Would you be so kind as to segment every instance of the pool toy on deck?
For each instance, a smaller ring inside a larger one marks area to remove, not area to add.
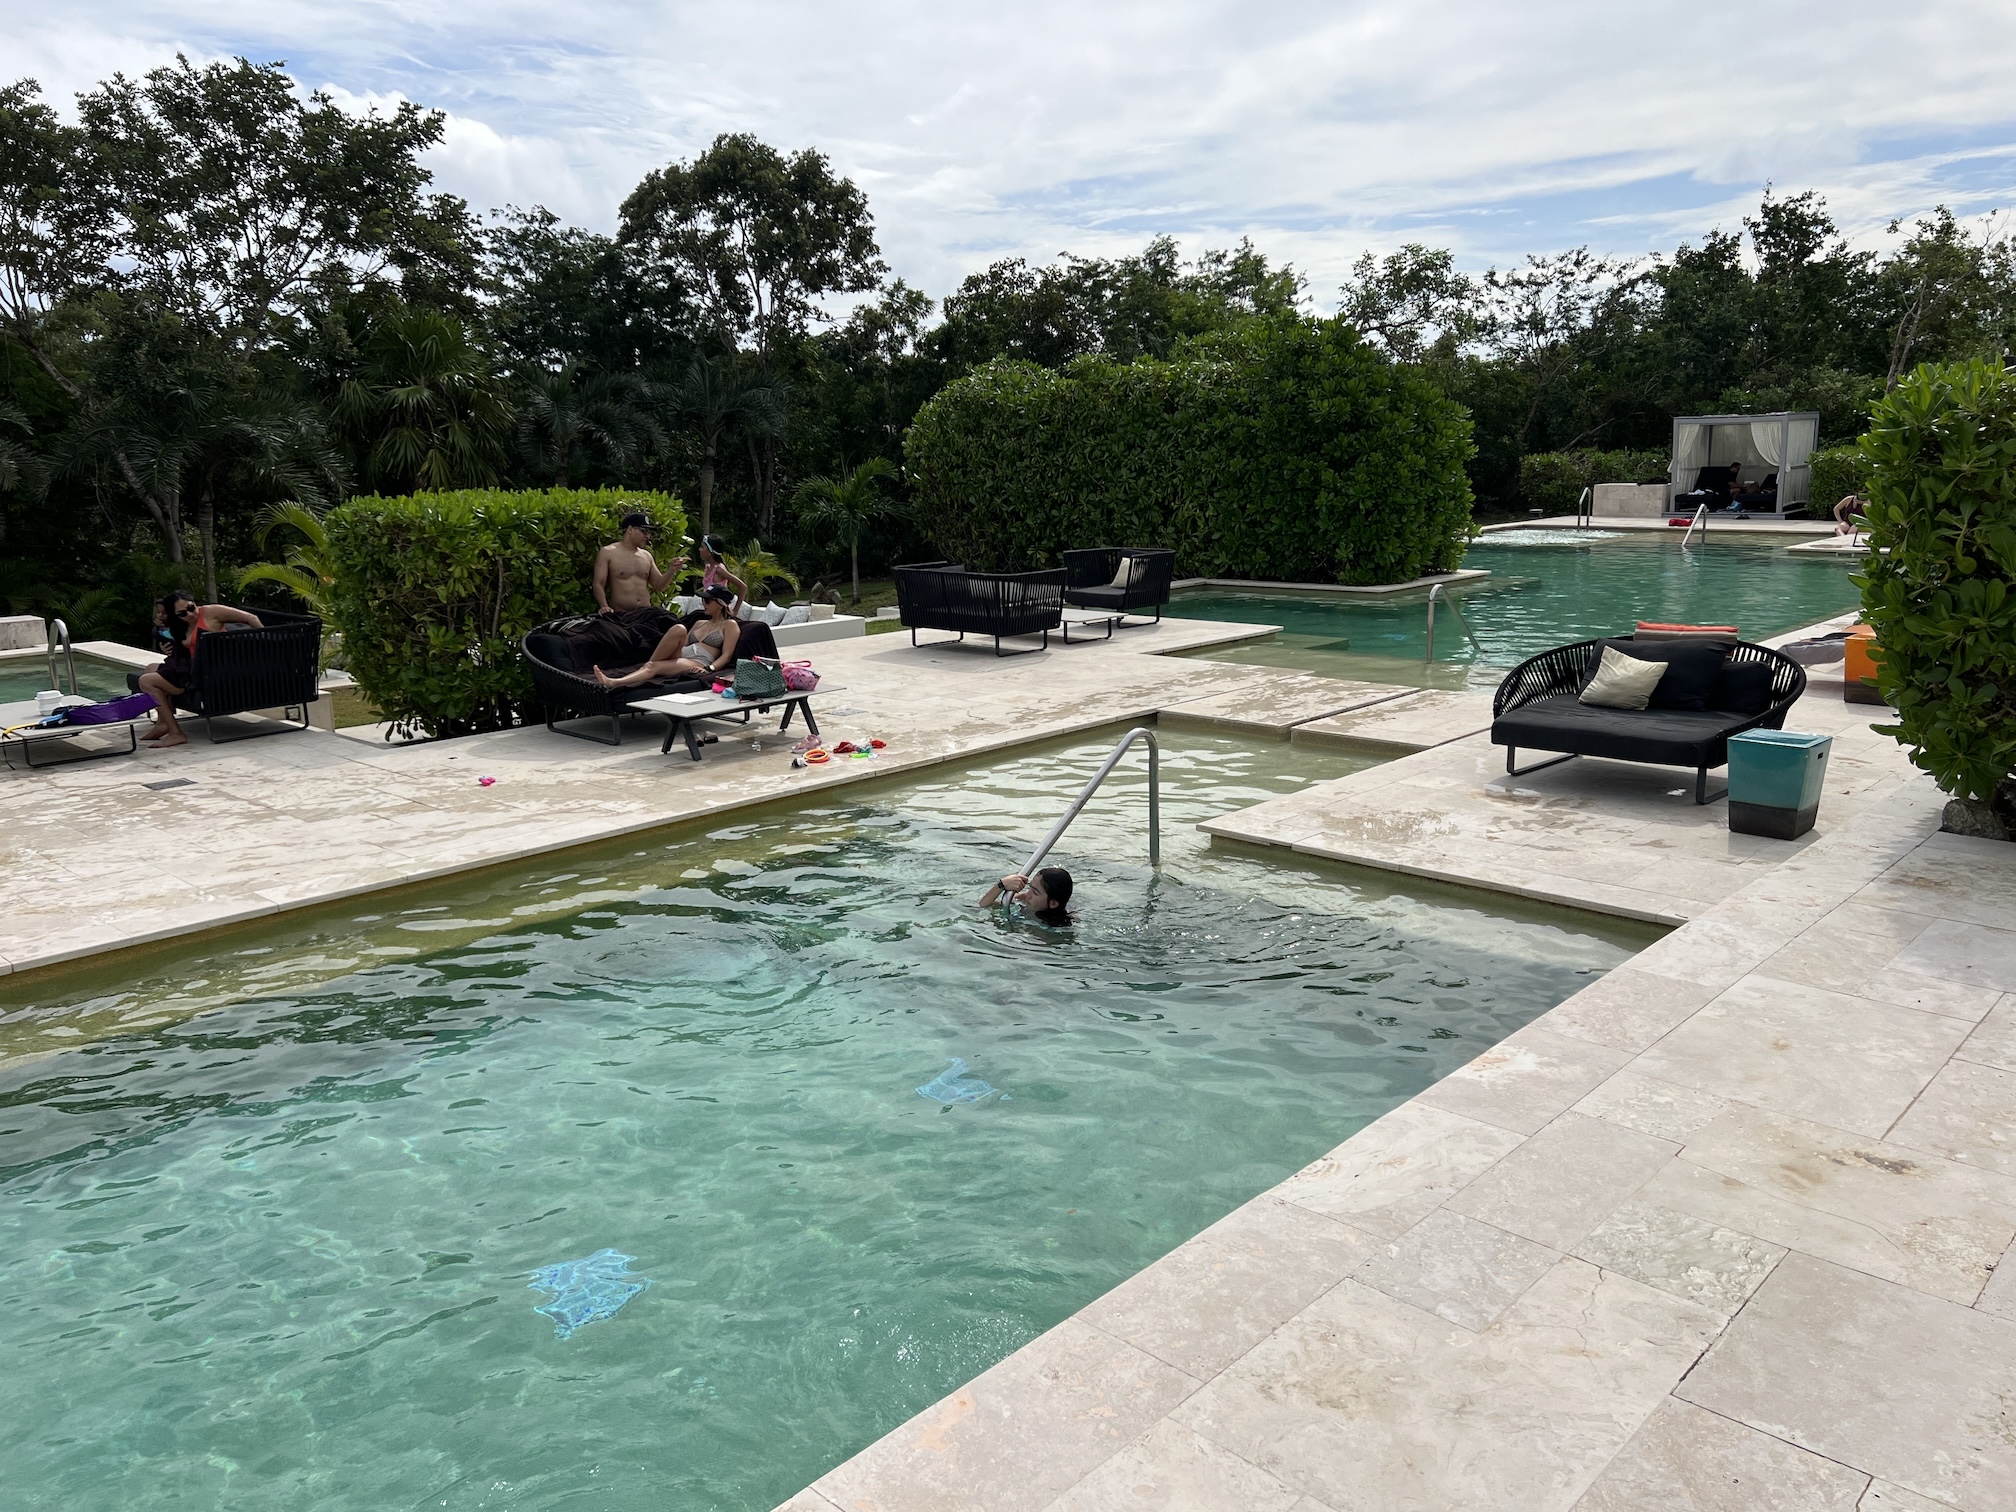
[[[497,779],[493,776],[480,776],[477,780],[477,785],[484,787],[488,787],[494,785]]]
[[[979,1078],[964,1076],[968,1064],[961,1058],[953,1057],[945,1070],[930,1082],[916,1088],[918,1095],[946,1106],[975,1103],[998,1090]],[[1007,1100],[1007,1094],[1002,1094],[1003,1100]]]
[[[529,1289],[552,1293],[552,1299],[534,1310],[555,1320],[556,1338],[563,1340],[585,1325],[611,1317],[652,1283],[649,1278],[631,1275],[626,1268],[636,1258],[605,1247],[586,1258],[558,1263],[533,1270]]]

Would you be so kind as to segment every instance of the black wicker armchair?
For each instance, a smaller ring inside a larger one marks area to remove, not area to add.
[[[1066,572],[1059,570],[1014,574],[972,574],[956,563],[938,562],[894,567],[901,624],[910,630],[914,646],[918,629],[936,629],[956,632],[962,641],[967,633],[993,636],[997,656],[1028,653],[1001,650],[1002,637],[1041,634],[1042,645],[1026,651],[1046,650],[1048,632],[1061,626]]]
[[[1519,665],[1501,683],[1495,695],[1491,742],[1507,747],[1506,772],[1517,777],[1580,755],[1696,769],[1695,803],[1709,802],[1707,770],[1726,765],[1728,737],[1754,728],[1781,729],[1788,710],[1804,691],[1807,677],[1800,665],[1779,651],[1751,643],[1729,643],[1726,660],[1703,709],[1649,707],[1642,710],[1620,710],[1583,704],[1578,697],[1608,645],[1631,655],[1632,641],[1590,640],[1550,650]],[[1515,766],[1518,749],[1568,753],[1521,768]]]
[[[568,632],[588,629],[597,623],[593,618],[576,616],[548,622],[527,633],[521,645],[522,657],[532,677],[548,731],[618,746],[622,735],[621,717],[637,702],[669,694],[700,691],[712,686],[708,678],[663,679],[629,687],[609,688],[594,680],[591,667],[581,664]],[[777,658],[777,647],[769,626],[759,621],[741,622],[734,660],[750,657]],[[584,730],[564,728],[555,720],[606,717],[611,731],[607,737]],[[604,666],[615,675],[641,664],[652,648],[644,646],[629,665]]]
[[[262,627],[234,626],[226,630],[204,632],[199,636],[194,659],[195,685],[175,700],[178,711],[203,718],[209,741],[219,742],[217,721],[230,715],[278,709],[284,717],[279,722],[237,732],[228,739],[248,738],[310,727],[309,708],[320,697],[319,676],[322,621],[313,615],[263,608],[255,610]],[[137,675],[128,678],[129,686],[137,686]]]
[[[1159,623],[1172,589],[1175,553],[1167,548],[1118,548],[1105,547],[1063,551],[1061,555],[1066,574],[1063,601],[1069,607],[1120,614],[1122,628],[1133,628],[1146,623]],[[1138,625],[1128,626],[1124,616],[1137,616]],[[1152,620],[1139,619],[1152,611]]]

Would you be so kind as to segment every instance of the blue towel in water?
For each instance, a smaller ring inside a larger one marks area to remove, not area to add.
[[[997,1091],[984,1080],[963,1075],[968,1065],[962,1058],[954,1057],[950,1061],[947,1068],[930,1082],[915,1089],[920,1096],[947,1106],[955,1104],[975,1102]]]
[[[555,1319],[556,1337],[563,1340],[585,1325],[610,1317],[651,1284],[650,1279],[631,1275],[626,1269],[634,1258],[607,1247],[586,1258],[558,1263],[533,1270],[529,1289],[551,1292],[552,1300],[534,1310]]]

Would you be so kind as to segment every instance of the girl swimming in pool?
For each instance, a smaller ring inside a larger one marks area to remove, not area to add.
[[[1017,906],[1038,922],[1053,926],[1069,925],[1073,917],[1066,907],[1073,893],[1073,881],[1068,871],[1060,867],[1046,867],[1032,875],[1014,874],[1005,875],[989,889],[980,901],[982,907],[990,907],[1004,901]]]

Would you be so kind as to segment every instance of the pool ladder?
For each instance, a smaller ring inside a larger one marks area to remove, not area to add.
[[[1455,599],[1442,600],[1441,595],[1443,585],[1438,583],[1430,587],[1426,603],[1426,653],[1424,657],[1424,665],[1433,661],[1435,637],[1436,607],[1438,602],[1446,602],[1450,613],[1454,615],[1465,636],[1481,658],[1485,651],[1471,630]]]
[[[68,676],[69,694],[73,697],[78,696],[77,679],[70,634],[64,620],[53,618],[48,621],[47,636],[47,668],[50,688],[60,690],[62,686],[58,679],[57,666],[57,650],[60,643]]]
[[[1696,529],[1700,530],[1704,544],[1707,530],[1706,516],[1709,505],[1704,501],[1697,509],[1694,518],[1688,526],[1682,537],[1681,545],[1684,549],[1689,543]]]
[[[1099,769],[1032,853],[1022,871],[1025,876],[1032,874],[1069,825],[1083,809],[1131,746],[1138,740],[1145,740],[1149,754],[1148,816],[1149,855],[1151,866],[1160,867],[1159,813],[1159,748],[1154,731],[1139,726],[1122,737]]]

